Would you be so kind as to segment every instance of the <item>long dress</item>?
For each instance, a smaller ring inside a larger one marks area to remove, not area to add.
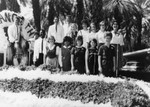
[[[99,74],[98,73],[98,49],[96,48],[89,48],[88,51],[88,68],[90,72],[90,74],[95,75]]]
[[[71,69],[71,46],[67,47],[63,46],[62,49],[61,53],[62,51],[61,55],[62,53],[62,67],[63,71],[70,71]]]
[[[82,74],[86,73],[85,68],[85,53],[86,49],[83,47],[75,47],[72,49],[72,53],[74,56],[74,64],[75,70],[78,70],[76,71],[80,74]]]

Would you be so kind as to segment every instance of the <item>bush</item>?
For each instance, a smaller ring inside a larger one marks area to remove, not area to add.
[[[143,90],[138,87],[138,86],[131,83],[127,81],[123,83],[124,82],[112,83],[107,83],[103,81],[99,81],[81,82],[65,82],[67,81],[61,82],[56,82],[48,80],[42,80],[41,78],[30,80],[31,81],[24,79],[18,78],[14,78],[10,80],[0,80],[0,89],[7,91],[16,92],[29,91],[33,94],[34,94],[39,98],[45,98],[49,97],[49,96],[54,98],[57,97],[74,101],[80,101],[83,103],[87,103],[92,102],[95,104],[106,103],[110,101],[113,107],[150,107],[150,101],[148,97]]]

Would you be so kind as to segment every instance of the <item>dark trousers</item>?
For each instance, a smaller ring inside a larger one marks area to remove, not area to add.
[[[57,43],[56,41],[55,45],[61,48],[62,47],[62,43]]]
[[[39,65],[43,64],[43,57],[44,57],[43,53],[40,53],[39,55],[39,59],[35,62],[35,66],[41,66]]]
[[[113,68],[109,67],[103,68],[102,66],[102,74],[107,77],[114,77],[115,75],[114,71],[113,73]]]

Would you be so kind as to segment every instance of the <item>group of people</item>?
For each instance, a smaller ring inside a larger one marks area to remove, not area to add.
[[[71,71],[76,71],[80,74],[85,74],[85,73],[93,75],[97,75],[101,73],[106,76],[114,76],[116,67],[115,64],[116,64],[115,59],[116,54],[115,47],[111,44],[115,44],[124,45],[123,38],[123,36],[116,21],[114,21],[112,26],[113,30],[110,32],[111,31],[106,31],[106,25],[105,21],[101,21],[99,24],[100,28],[97,32],[96,24],[92,21],[89,26],[88,20],[84,20],[80,23],[82,24],[82,29],[78,31],[78,25],[75,23],[71,22],[71,15],[67,15],[64,21],[59,18],[54,16],[54,24],[49,26],[48,32],[46,33],[44,29],[41,29],[41,31],[35,33],[34,42],[33,59],[34,65],[38,66],[42,64],[50,65],[61,71],[66,72],[73,70]],[[21,45],[22,43],[18,46],[15,44],[19,44],[18,39],[19,41],[18,36],[14,39],[13,43],[11,40],[11,45],[15,47],[15,52],[13,60],[14,60],[14,65],[18,65],[18,63],[22,63],[22,61],[26,66],[27,58],[25,59],[26,54],[23,47],[27,47],[26,43],[25,46]],[[8,29],[8,37],[12,37],[12,34],[10,34]],[[19,51],[20,48],[23,51]],[[18,62],[17,64],[16,62],[16,58]]]

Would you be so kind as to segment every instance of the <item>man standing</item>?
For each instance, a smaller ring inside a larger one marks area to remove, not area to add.
[[[48,37],[54,36],[54,37],[56,41],[55,40],[56,45],[61,46],[62,42],[63,42],[64,34],[64,30],[62,25],[60,25],[58,17],[54,17],[54,24],[50,26],[49,25],[48,33]]]
[[[8,54],[12,54],[13,60],[13,64],[16,66],[20,65],[20,64],[25,66],[26,65],[27,65],[28,60],[27,49],[27,45],[25,39],[23,38],[22,31],[22,27],[24,20],[24,19],[20,17],[16,17],[14,24],[12,24],[12,25],[8,27],[8,39],[9,45],[13,51],[14,52],[12,52]]]
[[[64,36],[65,36],[70,32],[71,28],[71,23],[72,25],[71,20],[71,16],[69,15],[66,16],[66,21],[63,26],[64,30]]]
[[[113,47],[110,43],[112,39],[112,33],[108,32],[106,32],[104,36],[105,42],[105,44],[100,47],[99,50],[98,54],[99,56],[98,55],[99,70],[104,76],[108,76],[110,77],[114,76],[115,66],[115,50],[114,45]]]

